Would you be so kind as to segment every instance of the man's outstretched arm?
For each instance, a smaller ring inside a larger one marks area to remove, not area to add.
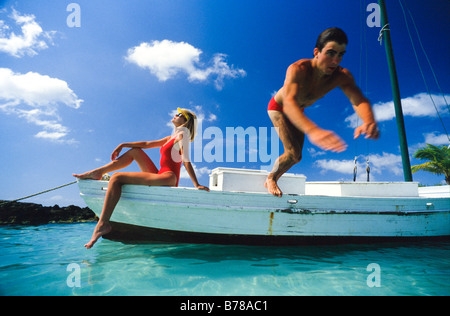
[[[348,71],[344,74],[348,77],[341,86],[340,86],[342,90],[352,104],[354,109],[356,113],[362,120],[363,124],[359,126],[355,129],[354,136],[355,139],[359,137],[362,133],[367,136],[364,138],[379,139],[379,131],[378,126],[375,120],[372,108],[369,100],[365,97],[361,91],[357,86],[351,74]]]

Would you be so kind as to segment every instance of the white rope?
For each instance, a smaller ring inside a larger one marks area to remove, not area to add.
[[[383,36],[383,32],[386,31],[390,31],[389,27],[389,23],[385,24],[387,25],[384,25],[382,29],[380,30],[378,40],[380,43],[381,46],[382,44]]]
[[[39,195],[52,191],[68,186],[74,184],[78,182],[76,181],[75,181],[68,183],[48,190],[47,190],[31,195],[25,197],[10,201],[7,201],[0,204],[0,206],[10,203],[11,203],[26,199]]]

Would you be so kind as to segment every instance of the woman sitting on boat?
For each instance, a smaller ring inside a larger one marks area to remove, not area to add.
[[[142,172],[120,172],[114,173],[110,179],[101,215],[95,229],[91,239],[85,246],[87,249],[91,248],[100,237],[110,232],[112,228],[109,221],[116,205],[120,199],[122,185],[129,184],[156,186],[178,186],[182,161],[195,187],[199,189],[209,191],[209,188],[199,184],[193,168],[189,158],[189,140],[193,142],[196,132],[196,118],[195,114],[188,110],[178,108],[178,112],[171,121],[175,127],[174,134],[156,141],[146,141],[120,144],[113,152],[111,156],[111,162],[104,166],[82,174],[72,174],[79,179],[89,179],[100,180],[105,173],[114,171],[125,168],[134,161],[136,161]],[[161,147],[160,151],[161,155],[160,166],[160,171],[142,149],[154,148]],[[120,151],[126,147],[132,148],[119,158]]]

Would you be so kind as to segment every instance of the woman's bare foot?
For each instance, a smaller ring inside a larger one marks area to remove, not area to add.
[[[92,248],[92,247],[97,241],[100,237],[108,233],[112,230],[112,228],[109,222],[102,223],[98,222],[94,230],[91,240],[86,244],[84,246],[88,249]]]
[[[278,187],[277,182],[273,179],[267,178],[267,179],[264,185],[268,190],[268,192],[278,197],[282,197],[282,192],[280,188]]]
[[[101,171],[96,170],[92,170],[82,174],[73,174],[73,176],[79,179],[88,179],[99,180],[101,179],[103,175]]]

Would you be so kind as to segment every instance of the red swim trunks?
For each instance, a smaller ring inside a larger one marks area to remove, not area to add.
[[[283,112],[283,109],[281,105],[276,102],[274,96],[270,101],[268,107],[268,111],[276,111]]]
[[[280,104],[276,102],[274,96],[270,101],[268,107],[268,111],[276,111],[283,112],[283,108]],[[301,108],[302,112],[304,112],[304,108]]]

